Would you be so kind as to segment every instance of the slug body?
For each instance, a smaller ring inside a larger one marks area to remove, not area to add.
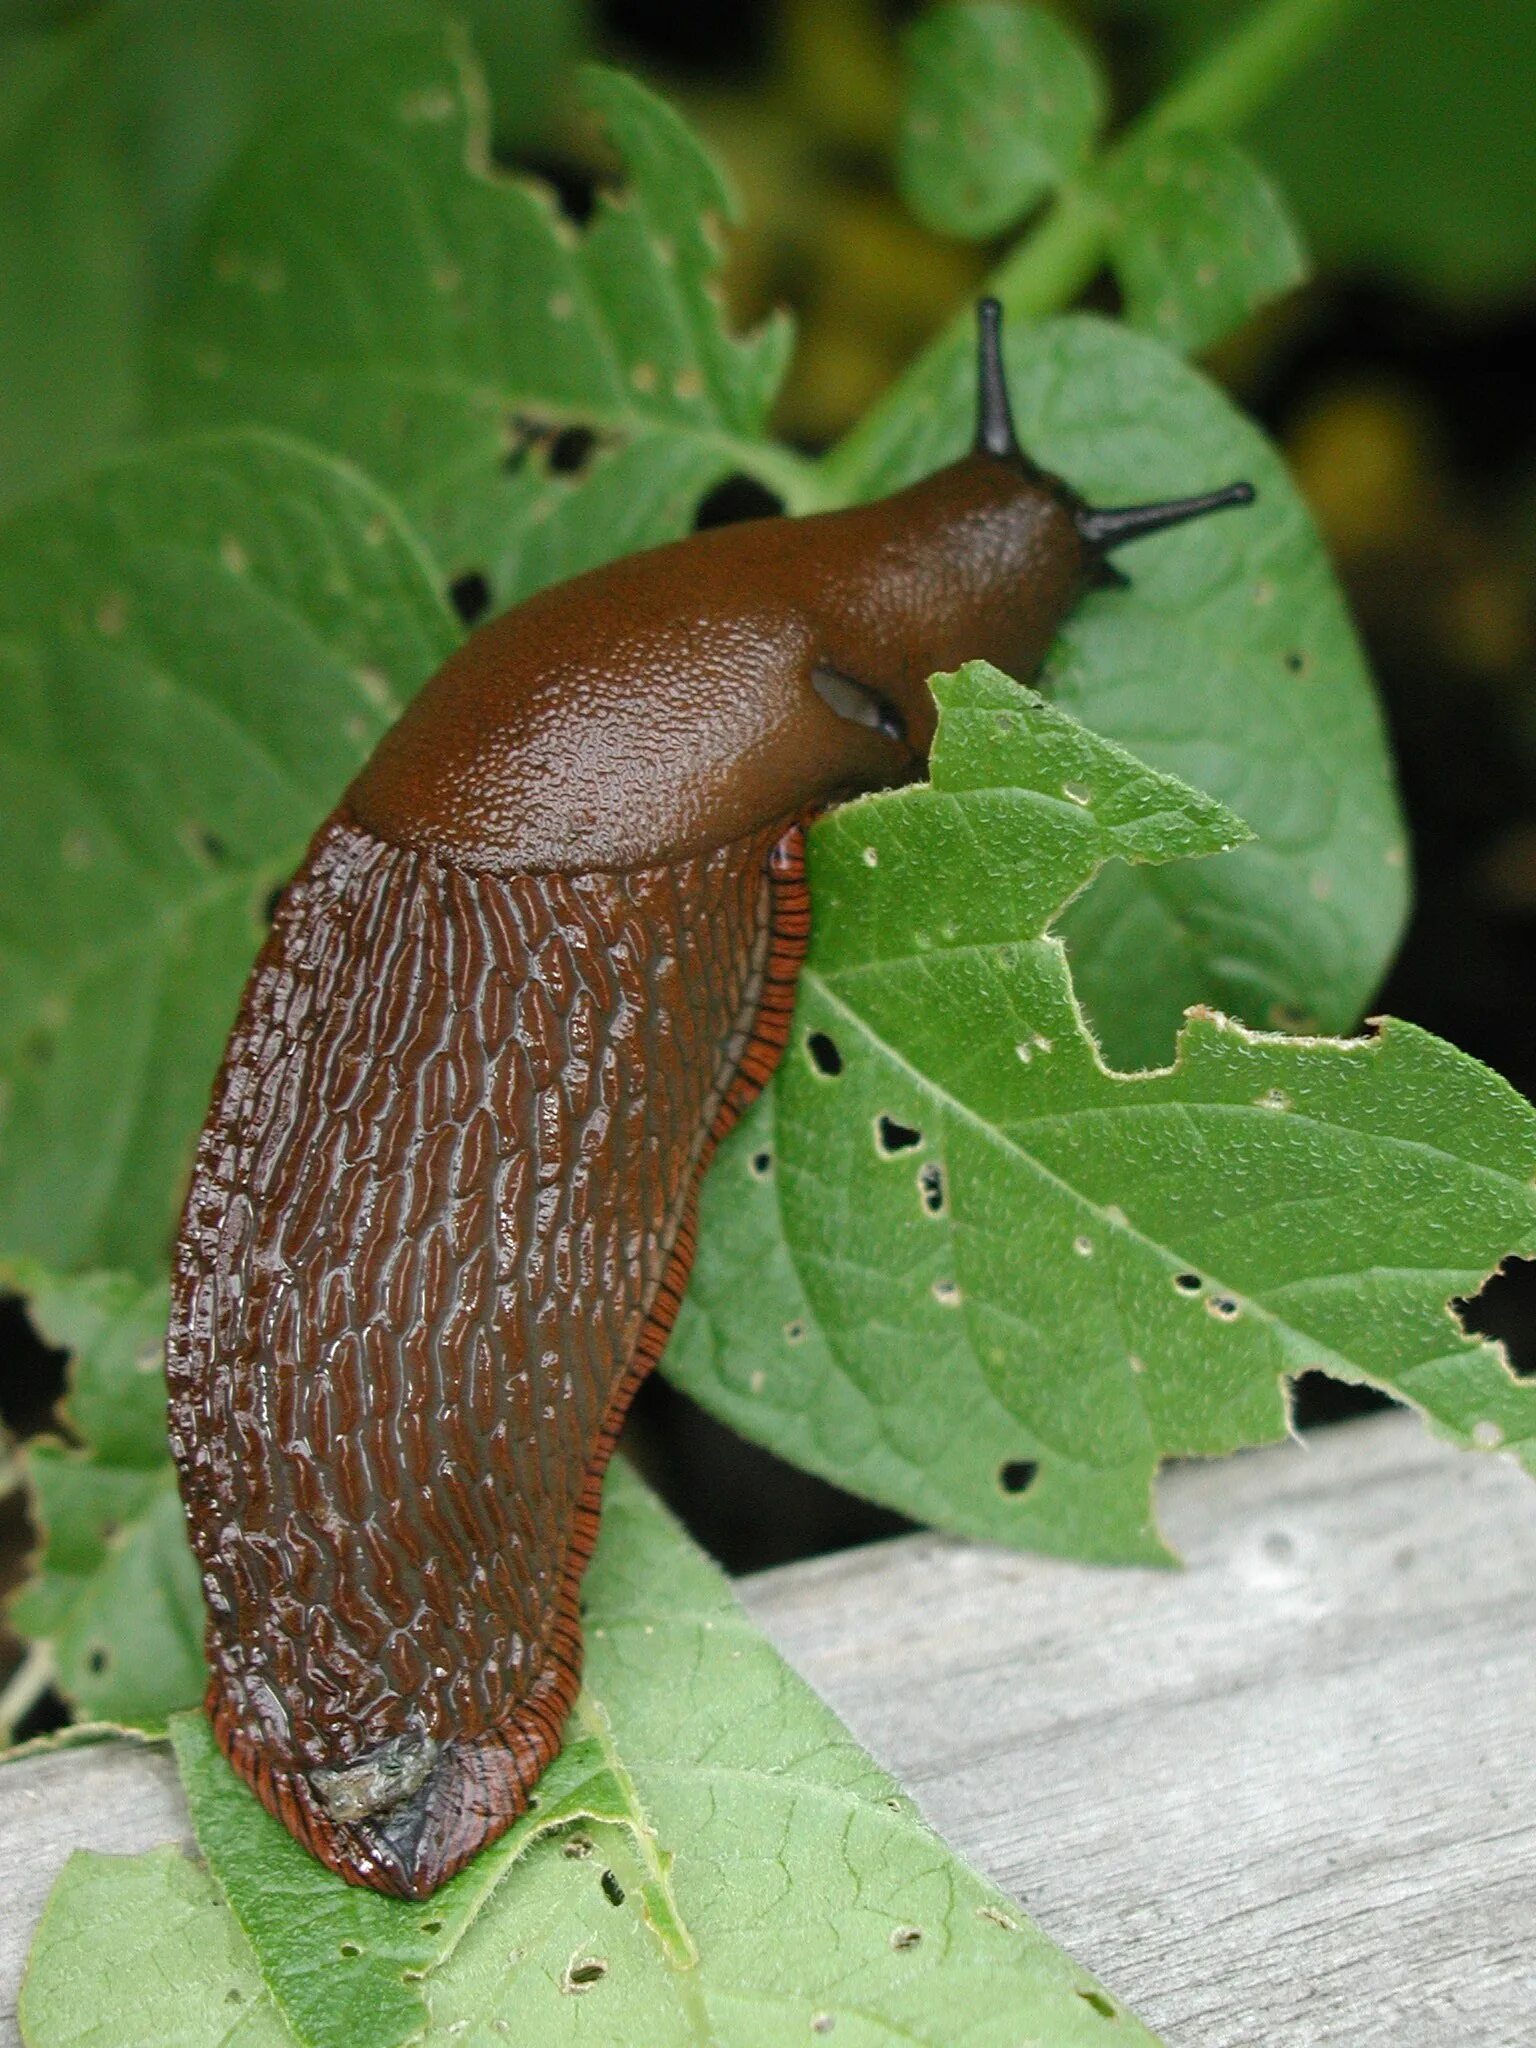
[[[989,306],[983,308],[981,431],[975,452],[881,503],[800,520],[753,520],[629,558],[542,593],[471,636],[407,710],[316,835],[248,982],[198,1150],[177,1250],[169,1355],[173,1446],[207,1602],[208,1709],[222,1748],[269,1809],[345,1879],[405,1897],[425,1897],[519,1815],[556,1750],[580,1678],[579,1582],[596,1538],[601,1477],[632,1392],[660,1355],[687,1280],[698,1182],[714,1146],[770,1076],[786,1038],[809,923],[801,847],[808,817],[839,798],[920,775],[935,722],[926,677],[976,655],[1028,677],[1081,590],[1109,577],[1103,547],[1243,493],[1131,513],[1093,513],[1016,450]]]

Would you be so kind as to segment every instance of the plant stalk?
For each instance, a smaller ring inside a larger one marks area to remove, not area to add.
[[[1316,51],[1331,41],[1368,0],[1263,0],[1233,32],[1165,94],[1099,158],[1090,177],[1063,188],[1040,224],[1003,259],[985,288],[1015,320],[1032,321],[1066,308],[1092,280],[1105,258],[1115,215],[1104,193],[1114,169],[1150,140],[1182,130],[1225,136],[1243,127]],[[896,435],[918,392],[945,384],[960,361],[968,361],[975,345],[970,305],[960,310],[820,465],[827,503],[844,502],[848,485],[877,459],[880,445]]]

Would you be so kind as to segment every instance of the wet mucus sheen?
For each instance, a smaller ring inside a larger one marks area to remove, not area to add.
[[[344,1879],[408,1898],[427,1895],[518,1817],[559,1745],[582,1661],[577,1590],[597,1534],[601,1477],[629,1398],[664,1346],[692,1258],[696,1187],[713,1147],[769,1077],[785,1041],[809,923],[801,847],[806,819],[829,802],[921,775],[936,718],[926,678],[976,656],[1028,677],[1081,591],[1109,580],[1108,547],[1250,494],[1241,486],[1176,505],[1094,513],[1016,446],[991,302],[981,306],[979,435],[964,458],[879,503],[800,520],[766,519],[704,532],[548,589],[475,633],[423,690],[318,831],[251,974],[213,1093],[178,1241],[169,1354],[173,1444],[206,1599],[209,1715],[229,1761],[295,1836]]]

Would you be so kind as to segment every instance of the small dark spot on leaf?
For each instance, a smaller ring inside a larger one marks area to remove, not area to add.
[[[750,1170],[754,1176],[761,1179],[768,1177],[772,1168],[772,1152],[765,1149],[753,1154],[750,1163]]]
[[[890,1937],[890,1946],[893,1951],[900,1952],[910,1950],[918,1946],[922,1939],[921,1929],[913,1927],[902,1927],[894,1930]]]
[[[484,571],[471,569],[454,578],[449,585],[449,597],[461,621],[471,628],[484,617],[492,602],[491,586]]]
[[[563,1854],[568,1858],[578,1860],[586,1858],[592,1854],[594,1845],[590,1839],[582,1835],[573,1835],[563,1844]]]
[[[1036,1477],[1038,1466],[1035,1461],[1021,1459],[1007,1461],[999,1468],[998,1482],[1002,1490],[1009,1495],[1019,1495],[1025,1492]]]
[[[1304,654],[1295,650],[1287,652],[1284,658],[1284,664],[1287,670],[1292,673],[1299,673],[1306,667],[1306,658]]]
[[[843,1071],[843,1057],[834,1040],[826,1032],[814,1031],[808,1035],[806,1043],[811,1060],[819,1072],[829,1077],[835,1077]]]
[[[563,475],[579,475],[589,466],[598,444],[598,438],[594,431],[584,426],[572,425],[562,429],[553,436],[549,444],[546,460],[550,472]]]
[[[439,1919],[435,1918],[422,1923],[421,1932],[430,1935],[442,1932],[443,1922]]]
[[[937,1215],[943,1212],[946,1198],[943,1166],[938,1161],[928,1161],[920,1168],[917,1178],[920,1192],[924,1207],[931,1214]]]
[[[606,1976],[609,1966],[606,1960],[598,1958],[574,1961],[567,1967],[561,1988],[567,1992],[578,1992],[588,1989]]]
[[[1182,1272],[1175,1275],[1173,1283],[1181,1292],[1192,1293],[1200,1291],[1202,1283],[1199,1275],[1191,1272]]]
[[[361,1945],[353,1941],[344,1941],[339,1944],[338,1952],[344,1959],[355,1959],[362,1955]]]
[[[882,1114],[877,1121],[878,1140],[882,1151],[891,1154],[918,1146],[922,1141],[921,1130],[906,1125],[886,1114]]]
[[[610,1869],[604,1869],[600,1881],[602,1890],[609,1903],[616,1907],[622,1906],[626,1895],[615,1873]]]
[[[54,1035],[45,1030],[39,1029],[28,1033],[20,1043],[18,1050],[23,1061],[34,1067],[41,1068],[51,1063],[55,1048]]]
[[[695,531],[718,527],[749,519],[781,515],[783,511],[783,501],[763,484],[746,474],[734,474],[716,485],[700,501],[694,519]]]
[[[820,2013],[813,2017],[811,2023],[812,2034],[823,2035],[831,2034],[835,2025],[835,2016],[829,2013]]]
[[[243,1992],[237,1987],[231,1987],[225,1994],[225,2004],[236,2005],[243,2002]]]
[[[1085,1991],[1079,1990],[1078,1995],[1090,2008],[1103,2017],[1113,2019],[1117,2017],[1116,2009],[1109,1999],[1097,1991]]]
[[[198,858],[211,867],[225,866],[229,859],[229,849],[225,841],[205,825],[197,821],[190,821],[187,829],[188,837]]]
[[[86,1657],[87,1669],[94,1675],[101,1675],[107,1670],[110,1660],[108,1648],[98,1645],[91,1648]]]

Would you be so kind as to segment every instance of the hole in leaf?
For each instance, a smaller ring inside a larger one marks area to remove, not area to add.
[[[998,1483],[1002,1491],[1013,1496],[1022,1495],[1030,1486],[1038,1473],[1038,1465],[1036,1461],[1021,1459],[1007,1461],[999,1468]]]
[[[110,1652],[105,1646],[97,1645],[91,1648],[87,1654],[86,1661],[87,1669],[94,1675],[101,1675],[107,1671],[110,1661]]]
[[[886,1114],[882,1114],[877,1120],[877,1133],[880,1150],[889,1155],[918,1146],[922,1141],[922,1131],[902,1123]]]
[[[1350,1419],[1397,1405],[1385,1393],[1374,1387],[1338,1381],[1318,1370],[1300,1374],[1289,1383],[1290,1420],[1293,1427],[1302,1431]]]
[[[601,181],[594,167],[575,158],[546,151],[521,151],[514,155],[496,159],[502,168],[522,172],[539,180],[548,188],[564,217],[578,227],[586,225],[594,212]]]
[[[441,1919],[435,1918],[423,1922],[421,1930],[424,1934],[433,1935],[442,1931],[443,1923]]]
[[[922,1939],[922,1931],[915,1927],[901,1927],[893,1931],[890,1937],[890,1946],[893,1951],[901,1952],[910,1950],[918,1946]]]
[[[943,1166],[938,1161],[927,1161],[919,1170],[917,1180],[923,1205],[930,1214],[938,1215],[944,1211],[946,1198]]]
[[[750,1170],[754,1176],[760,1179],[767,1178],[772,1171],[772,1152],[765,1149],[753,1154],[750,1163]]]
[[[840,1050],[830,1035],[822,1031],[814,1031],[807,1036],[807,1049],[812,1062],[820,1073],[829,1077],[836,1077],[842,1072],[844,1062]]]
[[[549,444],[546,460],[550,472],[562,475],[579,475],[589,466],[598,444],[598,438],[594,431],[584,426],[572,425],[562,429],[554,435]]]
[[[1173,1277],[1173,1284],[1179,1290],[1186,1293],[1198,1293],[1203,1285],[1199,1275],[1191,1272],[1180,1272]]]
[[[1110,2000],[1099,1992],[1079,1990],[1078,1995],[1090,2008],[1103,2017],[1113,2019],[1117,2017],[1116,2009]]]
[[[561,1989],[568,1993],[578,1993],[590,1988],[606,1976],[609,1966],[605,1959],[591,1958],[573,1962],[567,1966]]]
[[[1206,1306],[1207,1310],[1216,1320],[1235,1321],[1241,1313],[1240,1305],[1233,1297],[1221,1294],[1213,1294],[1207,1299]]]
[[[605,1869],[600,1878],[601,1889],[611,1905],[618,1907],[623,1905],[626,1896],[622,1886],[615,1873],[610,1869]]]
[[[353,1959],[360,1957],[363,1951],[360,1945],[353,1941],[344,1941],[339,1944],[338,1952],[342,1958]]]
[[[20,1438],[48,1429],[60,1428],[53,1411],[64,1390],[69,1352],[49,1346],[33,1327],[18,1296],[0,1298],[0,1420]]]
[[[1527,1380],[1536,1375],[1536,1260],[1511,1257],[1489,1278],[1477,1296],[1456,1301],[1454,1307],[1466,1329],[1476,1335],[1505,1343],[1514,1373]]]
[[[454,578],[449,584],[448,593],[455,610],[464,625],[472,627],[484,617],[492,602],[491,586],[484,571],[471,569]]]
[[[782,499],[760,482],[743,473],[728,476],[714,487],[700,500],[694,519],[694,530],[702,530],[737,523],[744,520],[782,515],[784,508]]]

